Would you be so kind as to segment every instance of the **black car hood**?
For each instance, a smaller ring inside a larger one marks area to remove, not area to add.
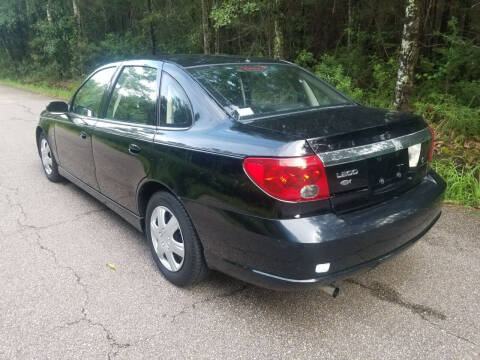
[[[337,107],[299,112],[298,113],[281,115],[262,118],[250,121],[247,125],[281,133],[291,136],[297,136],[304,139],[325,138],[358,132],[369,129],[378,128],[384,129],[401,125],[403,126],[409,123],[426,126],[421,117],[416,115],[366,107],[359,105]]]

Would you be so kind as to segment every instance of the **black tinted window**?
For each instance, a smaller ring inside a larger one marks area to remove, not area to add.
[[[192,116],[190,103],[186,94],[182,87],[171,76],[164,72],[162,76],[161,93],[161,126],[176,127],[189,127],[192,123]]]
[[[157,74],[157,70],[153,68],[137,66],[128,66],[123,69],[117,82],[111,98],[107,112],[107,118],[116,120],[146,124],[156,124],[156,104],[157,84],[156,80]]]
[[[72,111],[77,114],[92,117],[98,117],[99,115],[102,98],[107,87],[115,71],[114,67],[110,68],[104,69],[96,73],[80,88],[75,97]]]
[[[316,77],[295,66],[282,64],[245,64],[243,65],[218,65],[195,67],[189,69],[190,73],[208,89],[224,106],[235,109],[241,117],[251,117],[270,113],[291,111],[340,105],[351,104],[351,101],[331,88]]]

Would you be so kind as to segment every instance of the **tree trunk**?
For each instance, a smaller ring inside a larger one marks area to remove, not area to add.
[[[218,27],[214,27],[214,50],[215,54],[219,54],[220,52],[220,28]],[[218,6],[218,0],[213,0],[213,2],[212,6]]]
[[[108,29],[108,19],[107,12],[105,6],[105,0],[103,0],[101,5],[102,11],[102,15],[104,26],[104,37],[106,33],[107,35]]]
[[[11,52],[7,44],[7,40],[6,42],[5,37],[3,33],[4,32],[0,33],[0,39],[2,43],[2,45],[6,54],[11,61],[15,64],[15,69],[16,67],[16,62],[15,62]]]
[[[78,3],[79,0],[72,0],[73,12],[76,22],[79,36],[83,35],[82,34],[82,28],[81,15]]]
[[[31,13],[30,4],[28,0],[26,0],[24,1],[25,7],[25,14],[27,19],[29,18]]]
[[[347,40],[347,48],[350,49],[351,47],[351,34],[353,29],[352,28],[352,15],[351,0],[348,0],[348,21]]]
[[[48,0],[47,2],[46,9],[47,20],[50,25],[53,21],[52,12],[52,5],[51,0]]]
[[[149,30],[151,45],[151,51],[152,55],[155,55],[156,53],[156,41],[154,25],[152,20],[150,20],[149,25]],[[147,10],[149,15],[152,15],[152,0],[147,0]]]
[[[281,0],[275,0],[274,21],[274,39],[273,54],[275,59],[280,59],[284,57],[284,42],[283,33],[281,25],[281,15],[280,4]]]
[[[220,53],[220,35],[219,28],[215,28],[215,53],[218,54]]]
[[[210,15],[209,7],[207,3],[207,0],[201,0],[202,14],[202,19],[203,39],[203,43],[204,53],[206,54],[210,54],[211,52],[211,32],[209,20],[209,13]]]
[[[396,110],[406,111],[410,110],[409,98],[412,92],[415,73],[415,68],[418,56],[418,44],[420,21],[419,17],[418,0],[408,0],[405,12],[405,21],[402,38],[399,62],[399,67],[397,75],[397,80],[395,90],[395,97],[393,105]]]

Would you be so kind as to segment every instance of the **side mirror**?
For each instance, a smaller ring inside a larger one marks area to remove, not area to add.
[[[66,102],[60,101],[53,101],[48,104],[46,109],[48,112],[59,113],[64,113],[68,112],[69,106]]]

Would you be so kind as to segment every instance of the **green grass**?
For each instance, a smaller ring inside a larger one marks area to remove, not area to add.
[[[4,78],[0,79],[0,83],[14,87],[31,91],[37,93],[50,96],[61,99],[65,100],[69,100],[72,95],[74,90],[72,86],[70,85],[66,87],[56,87],[56,86],[44,83],[37,83],[35,84],[22,82],[22,81]]]
[[[432,165],[433,169],[439,173],[439,175],[443,177],[447,184],[445,198],[447,202],[472,207],[480,208],[480,164],[473,166],[456,164],[452,159],[441,159],[433,162]]]

